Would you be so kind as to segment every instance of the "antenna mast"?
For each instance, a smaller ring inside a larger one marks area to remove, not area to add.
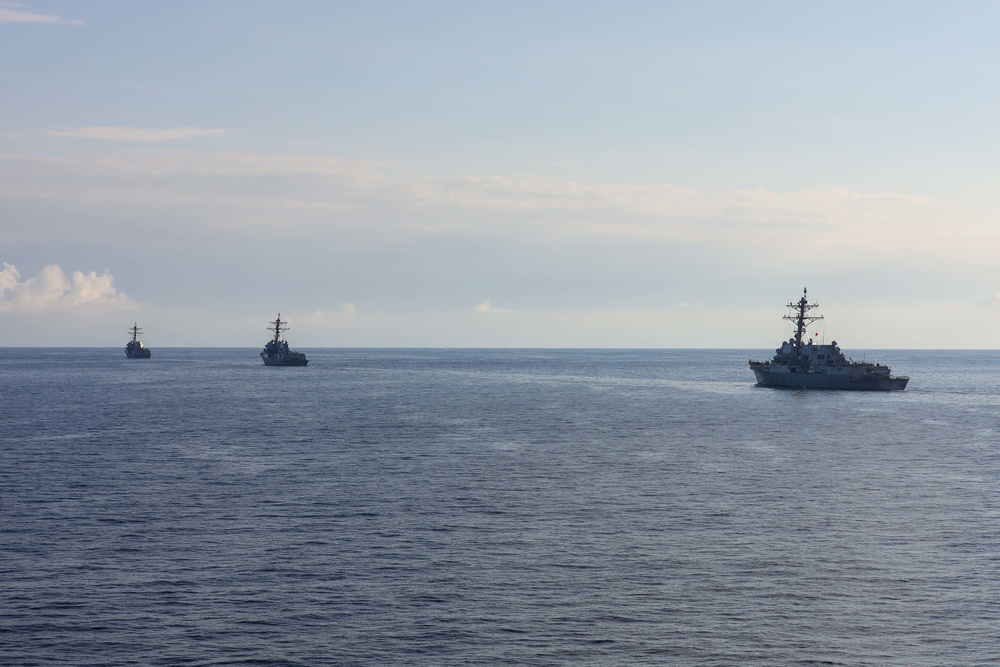
[[[803,288],[803,295],[797,303],[788,302],[787,307],[793,310],[792,314],[783,316],[784,319],[794,322],[796,326],[796,330],[794,340],[794,345],[797,356],[801,356],[801,351],[803,344],[803,335],[808,325],[815,321],[824,319],[823,316],[809,316],[807,313],[820,305],[817,303],[810,304],[807,299],[807,289]]]
[[[279,312],[277,319],[269,323],[273,325],[267,329],[274,332],[274,341],[279,343],[281,334],[289,329],[286,322],[281,321]]]

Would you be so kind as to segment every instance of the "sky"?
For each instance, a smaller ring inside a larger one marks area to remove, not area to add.
[[[792,333],[782,316],[806,286],[825,318],[815,333],[849,351],[866,348],[1000,348],[1000,40],[1000,4],[987,2],[483,2],[187,1],[172,2],[0,0],[0,346],[119,346],[137,321],[148,346],[260,346],[279,311],[293,347],[594,347],[772,349]]]

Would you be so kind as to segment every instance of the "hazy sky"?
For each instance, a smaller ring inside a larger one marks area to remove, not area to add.
[[[290,320],[292,346],[557,346],[772,348],[790,335],[783,305],[807,286],[826,318],[824,333],[849,351],[866,348],[996,348],[1000,343],[1000,3],[842,2],[260,2],[244,0],[155,3],[0,1],[0,345],[124,345],[126,328],[138,320],[148,346],[257,346],[277,313]]]

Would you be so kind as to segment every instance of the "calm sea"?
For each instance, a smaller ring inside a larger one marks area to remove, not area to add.
[[[874,356],[913,378],[905,393],[785,392],[755,387],[746,360],[769,353],[733,350],[309,350],[308,368],[267,368],[251,349],[154,349],[151,360],[129,360],[117,349],[0,349],[0,665],[900,665],[996,665],[1000,653],[1000,352],[883,351]]]

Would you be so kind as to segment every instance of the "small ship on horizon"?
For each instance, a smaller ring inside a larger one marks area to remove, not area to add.
[[[134,359],[147,359],[151,357],[151,351],[140,341],[138,337],[143,331],[137,327],[137,323],[127,331],[132,334],[132,339],[126,345],[125,350],[127,358]]]
[[[803,340],[807,325],[824,317],[807,315],[818,303],[809,304],[805,288],[801,299],[796,303],[786,304],[794,313],[782,317],[796,324],[795,335],[779,347],[771,361],[749,361],[749,366],[756,376],[758,386],[771,387],[882,391],[904,390],[909,379],[905,376],[891,376],[889,366],[866,361],[856,362],[846,357],[835,341],[828,345],[822,344],[818,345],[812,340]]]
[[[286,322],[281,321],[279,313],[275,321],[269,322],[272,326],[267,329],[274,332],[274,337],[266,343],[260,355],[265,365],[272,366],[306,366],[308,362],[305,354],[290,349],[287,342],[281,338],[281,334],[289,329]]]

